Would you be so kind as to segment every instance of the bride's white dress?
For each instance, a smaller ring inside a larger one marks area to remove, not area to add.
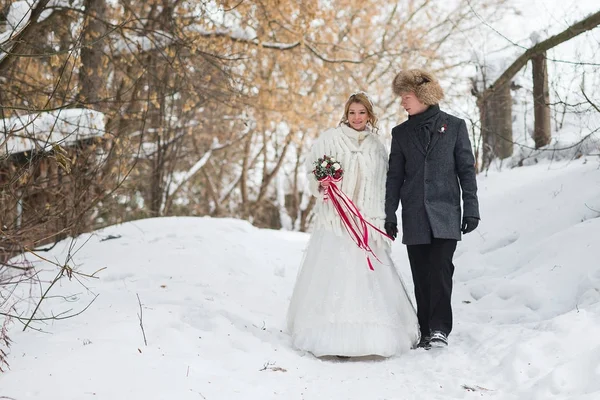
[[[381,262],[370,256],[374,270],[370,270],[366,258],[366,253],[355,244],[345,230],[336,225],[336,229],[332,229],[331,205],[317,199],[316,228],[310,238],[299,270],[289,306],[287,318],[288,330],[295,348],[311,352],[317,357],[330,355],[359,356],[377,355],[387,357],[401,353],[413,347],[418,339],[418,324],[415,310],[404,285],[389,255],[389,245],[381,240],[373,240],[369,243]],[[316,149],[316,154],[332,154],[336,149]],[[342,165],[351,166],[354,162],[347,158]],[[378,233],[371,229],[370,236],[374,239]],[[336,158],[340,159],[340,152],[336,152]],[[342,190],[346,191],[342,182]]]

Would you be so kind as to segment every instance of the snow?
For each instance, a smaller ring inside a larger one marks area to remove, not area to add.
[[[86,109],[64,109],[56,111],[23,115],[0,120],[0,155],[14,154],[32,150],[50,150],[54,144],[67,145],[83,139],[104,135],[104,115],[97,111]]]
[[[452,74],[456,74],[455,78],[447,77],[441,82],[447,94],[446,100],[441,105],[442,109],[465,118],[469,128],[479,132],[479,127],[473,121],[479,121],[479,111],[474,96],[469,95],[473,85],[472,78],[480,92],[484,89],[483,84],[490,85],[528,48],[564,30],[572,24],[599,10],[597,0],[568,1],[556,0],[512,0],[505,4],[507,10],[486,16],[484,8],[471,7],[471,13],[476,13],[480,24],[475,30],[458,33],[449,43],[459,38],[464,42],[457,57],[457,66],[466,60],[469,66],[457,68]],[[514,157],[496,164],[512,167],[525,159],[525,163],[534,163],[541,158],[556,160],[556,151],[581,140],[586,141],[580,150],[574,149],[570,156],[563,152],[562,157],[570,157],[576,152],[598,154],[598,127],[600,123],[600,114],[594,110],[583,96],[582,87],[589,98],[596,102],[600,93],[596,71],[600,61],[597,44],[600,39],[600,29],[594,29],[578,36],[552,49],[547,52],[551,113],[552,142],[542,151],[533,151],[534,143],[532,137],[534,128],[531,63],[526,64],[511,80],[521,89],[511,91],[512,99]],[[462,60],[462,54],[468,55],[468,59]]]
[[[490,22],[479,16],[482,25],[477,35],[465,37],[472,55],[472,62],[476,65],[481,65],[485,66],[487,86],[491,84],[527,49],[544,40],[566,29],[572,24],[581,20],[590,14],[598,11],[598,4],[596,0],[571,1],[566,3],[562,0],[514,0],[509,3],[513,12],[506,12],[495,21]],[[573,39],[566,44],[549,52],[550,59],[559,59],[577,62],[597,60],[596,43],[584,34],[580,37]]]
[[[354,361],[320,360],[291,348],[285,329],[285,313],[308,233],[259,229],[242,220],[186,217],[137,220],[80,236],[73,247],[77,250],[69,264],[84,274],[98,273],[99,279],[79,278],[87,288],[65,278],[50,292],[54,296],[42,305],[43,315],[80,311],[98,294],[90,308],[75,318],[32,324],[45,332],[21,331],[22,325],[13,319],[9,333],[13,341],[9,354],[10,370],[0,376],[0,395],[20,400],[121,399],[476,399],[555,399],[590,400],[600,398],[600,272],[597,251],[600,221],[600,164],[597,156],[570,160],[553,161],[542,159],[535,165],[480,174],[479,181],[482,220],[479,228],[458,244],[453,299],[456,324],[447,349],[417,350],[383,361],[364,359]],[[393,258],[410,289],[411,283],[405,248],[399,243],[393,243]],[[43,257],[64,263],[71,241],[65,240]],[[56,274],[57,268],[31,257],[45,282]],[[14,304],[18,314],[32,311],[32,305],[11,301],[2,310]],[[142,317],[147,346],[140,326],[138,296],[142,305]]]
[[[17,35],[20,31],[26,27],[31,17],[31,8],[27,2],[28,1],[14,1],[9,7],[6,16],[6,30],[0,33],[0,48],[10,50],[14,44],[12,41],[13,37]],[[8,54],[6,52],[0,50],[0,61]]]
[[[51,16],[55,9],[64,8],[68,8],[78,10],[83,12],[84,10],[83,0],[50,0],[38,19],[38,22],[44,21]],[[109,0],[107,3],[111,3]]]
[[[0,33],[0,47],[3,49],[10,49],[14,44],[11,40],[30,23],[32,11],[36,5],[37,0],[19,0],[11,3],[6,14],[6,30]],[[45,10],[41,14],[37,22],[41,22],[50,16],[56,7],[78,8],[82,6],[79,1],[74,2],[66,0],[51,0],[47,5]],[[0,50],[0,61],[6,56],[6,52]]]
[[[21,29],[28,23],[30,16],[31,12],[31,8],[27,1],[16,1],[10,5],[6,21],[9,27],[15,31]]]
[[[188,180],[200,170],[206,163],[211,156],[213,149],[211,148],[210,150],[203,154],[203,156],[186,172],[180,176],[178,176],[176,180],[175,178],[172,186],[169,190],[169,196],[175,193],[176,190],[184,183]]]
[[[547,148],[537,151],[522,147],[513,157],[479,176],[482,225],[457,246],[454,299],[455,323],[448,350],[418,350],[383,361],[368,360],[344,361],[320,360],[291,348],[284,321],[286,309],[308,234],[258,229],[241,220],[184,217],[138,220],[77,237],[72,261],[68,256],[71,240],[64,241],[44,256],[89,275],[97,271],[99,278],[62,279],[42,306],[42,316],[77,313],[94,300],[82,315],[58,321],[34,322],[33,330],[21,331],[22,325],[12,318],[9,333],[13,342],[9,354],[10,369],[0,376],[0,399],[78,400],[87,398],[110,399],[420,399],[557,399],[588,400],[600,398],[600,272],[597,247],[600,226],[600,171],[598,158],[580,154],[600,153],[598,135],[589,136],[580,147],[558,151],[596,131],[598,116],[569,115]],[[483,32],[468,39],[473,58],[486,61],[492,81],[526,48],[560,31],[597,8],[597,0],[574,2],[517,0],[514,6],[521,11],[482,25]],[[0,121],[3,130],[34,138],[0,137],[0,156],[105,133],[102,115],[89,110],[64,110]],[[241,40],[255,40],[255,30],[239,27],[240,16],[214,14],[219,29],[189,27],[204,35],[222,34]],[[173,40],[167,32],[157,32],[147,38],[131,34],[114,42],[118,50],[163,48]],[[40,287],[33,284],[0,301],[0,311],[29,315],[35,306],[22,300],[30,292],[39,297]],[[549,52],[553,59],[595,61],[580,42],[596,43],[591,34]],[[29,20],[25,1],[12,2],[7,19],[10,30],[0,34],[0,44]],[[397,242],[393,247],[394,259],[409,288],[411,283],[405,248]],[[43,281],[42,290],[57,273],[57,267],[29,255]],[[519,143],[531,144],[530,121],[518,121]],[[280,207],[287,184],[278,174],[276,182]],[[202,157],[187,173],[192,174],[205,165]],[[290,228],[289,216],[282,213],[282,225]],[[530,71],[522,71],[516,78],[521,84]],[[143,332],[140,326],[138,296],[141,302]],[[6,287],[0,286],[0,295],[7,296]],[[286,44],[265,43],[272,47]]]
[[[135,52],[147,52],[153,50],[163,50],[175,41],[173,35],[165,31],[156,30],[142,34],[127,32],[122,33],[120,36],[113,38],[113,42],[111,44],[114,50],[120,53]]]

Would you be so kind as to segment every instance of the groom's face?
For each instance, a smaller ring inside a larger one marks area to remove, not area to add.
[[[413,92],[401,93],[401,105],[406,111],[409,115],[416,115],[421,113],[427,110],[428,106],[420,101]]]

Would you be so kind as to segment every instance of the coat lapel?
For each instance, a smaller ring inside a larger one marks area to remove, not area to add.
[[[409,130],[409,135],[415,146],[423,155],[426,155],[426,151],[418,137],[418,133],[416,127],[411,127]]]
[[[441,128],[445,125],[447,130],[447,117],[446,115],[442,115],[439,119],[437,124],[436,124],[434,132],[433,131],[432,136],[430,144],[427,150],[427,153],[430,153],[442,135],[447,134],[447,132],[440,132]]]

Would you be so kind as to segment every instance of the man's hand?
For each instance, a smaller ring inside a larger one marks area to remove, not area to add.
[[[471,232],[476,229],[479,223],[479,219],[474,217],[463,217],[462,225],[461,230],[463,234],[466,234]]]
[[[394,240],[396,239],[398,232],[397,224],[392,222],[385,222],[384,227],[385,230],[388,236],[389,236]]]

